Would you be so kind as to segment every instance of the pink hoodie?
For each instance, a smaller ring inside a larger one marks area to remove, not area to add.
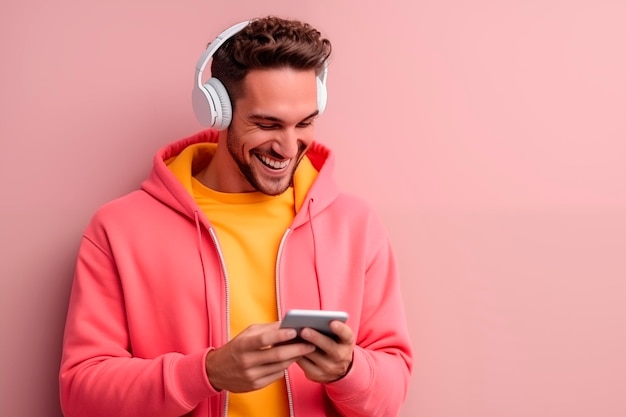
[[[205,131],[165,147],[155,155],[153,170],[141,189],[105,205],[97,212],[84,233],[78,256],[66,326],[60,375],[61,404],[66,417],[105,416],[127,417],[226,416],[228,393],[213,390],[206,374],[204,361],[207,351],[225,344],[228,339],[228,282],[220,258],[220,249],[210,222],[164,163],[192,143],[217,140],[217,131]],[[337,416],[396,416],[405,398],[412,365],[411,349],[399,287],[397,271],[386,231],[370,207],[358,199],[339,192],[332,177],[333,157],[328,149],[315,142],[307,155],[319,173],[282,241],[277,262],[276,286],[279,315],[291,308],[346,310],[350,316],[348,321],[357,339],[351,371],[341,380],[325,385],[309,381],[297,365],[291,365],[286,375],[291,414],[298,417]]]

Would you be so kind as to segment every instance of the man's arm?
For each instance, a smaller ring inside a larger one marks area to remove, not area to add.
[[[112,256],[104,243],[83,238],[79,252],[66,324],[60,373],[60,388],[62,409],[66,417],[102,416],[135,417],[171,417],[184,415],[197,406],[200,401],[218,393],[210,384],[203,366],[208,348],[190,354],[168,353],[149,359],[133,357],[130,346],[123,291]]]
[[[412,354],[400,289],[398,273],[391,246],[381,225],[376,222],[373,234],[380,243],[373,252],[366,270],[363,309],[350,368],[345,376],[325,385],[326,391],[335,406],[342,414],[356,417],[389,416],[397,415],[406,398],[412,367]]]

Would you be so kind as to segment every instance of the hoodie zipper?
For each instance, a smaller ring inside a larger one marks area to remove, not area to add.
[[[218,241],[217,237],[213,228],[209,226],[208,230],[217,252],[220,263],[220,266],[224,277],[225,291],[225,313],[226,327],[227,341],[230,341],[230,293],[228,276],[222,251]],[[227,417],[228,413],[229,398],[228,391],[225,391],[225,399],[223,411],[223,417]]]
[[[275,274],[276,278],[275,283],[276,287],[275,287],[277,306],[278,320],[281,320],[283,315],[281,307],[280,277],[280,266],[284,247],[288,237],[291,232],[291,228],[287,228],[280,242],[280,243],[277,255],[276,268]],[[285,368],[284,374],[288,403],[290,417],[295,417],[293,400],[293,396],[290,384],[290,378],[288,370]]]

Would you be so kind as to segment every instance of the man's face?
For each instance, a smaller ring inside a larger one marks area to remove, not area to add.
[[[316,76],[314,71],[301,71],[288,68],[251,71],[244,80],[243,95],[236,102],[233,118],[227,134],[227,147],[232,161],[228,165],[233,168],[233,174],[228,180],[228,192],[242,192],[259,191],[269,195],[277,195],[282,193],[291,185],[293,176],[297,166],[313,140],[313,121],[318,113],[317,102]]]

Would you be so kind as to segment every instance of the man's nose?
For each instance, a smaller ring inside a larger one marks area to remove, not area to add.
[[[281,132],[277,141],[274,142],[273,150],[282,156],[287,159],[296,157],[298,153],[299,149],[299,136],[297,130],[293,128],[284,128]]]

